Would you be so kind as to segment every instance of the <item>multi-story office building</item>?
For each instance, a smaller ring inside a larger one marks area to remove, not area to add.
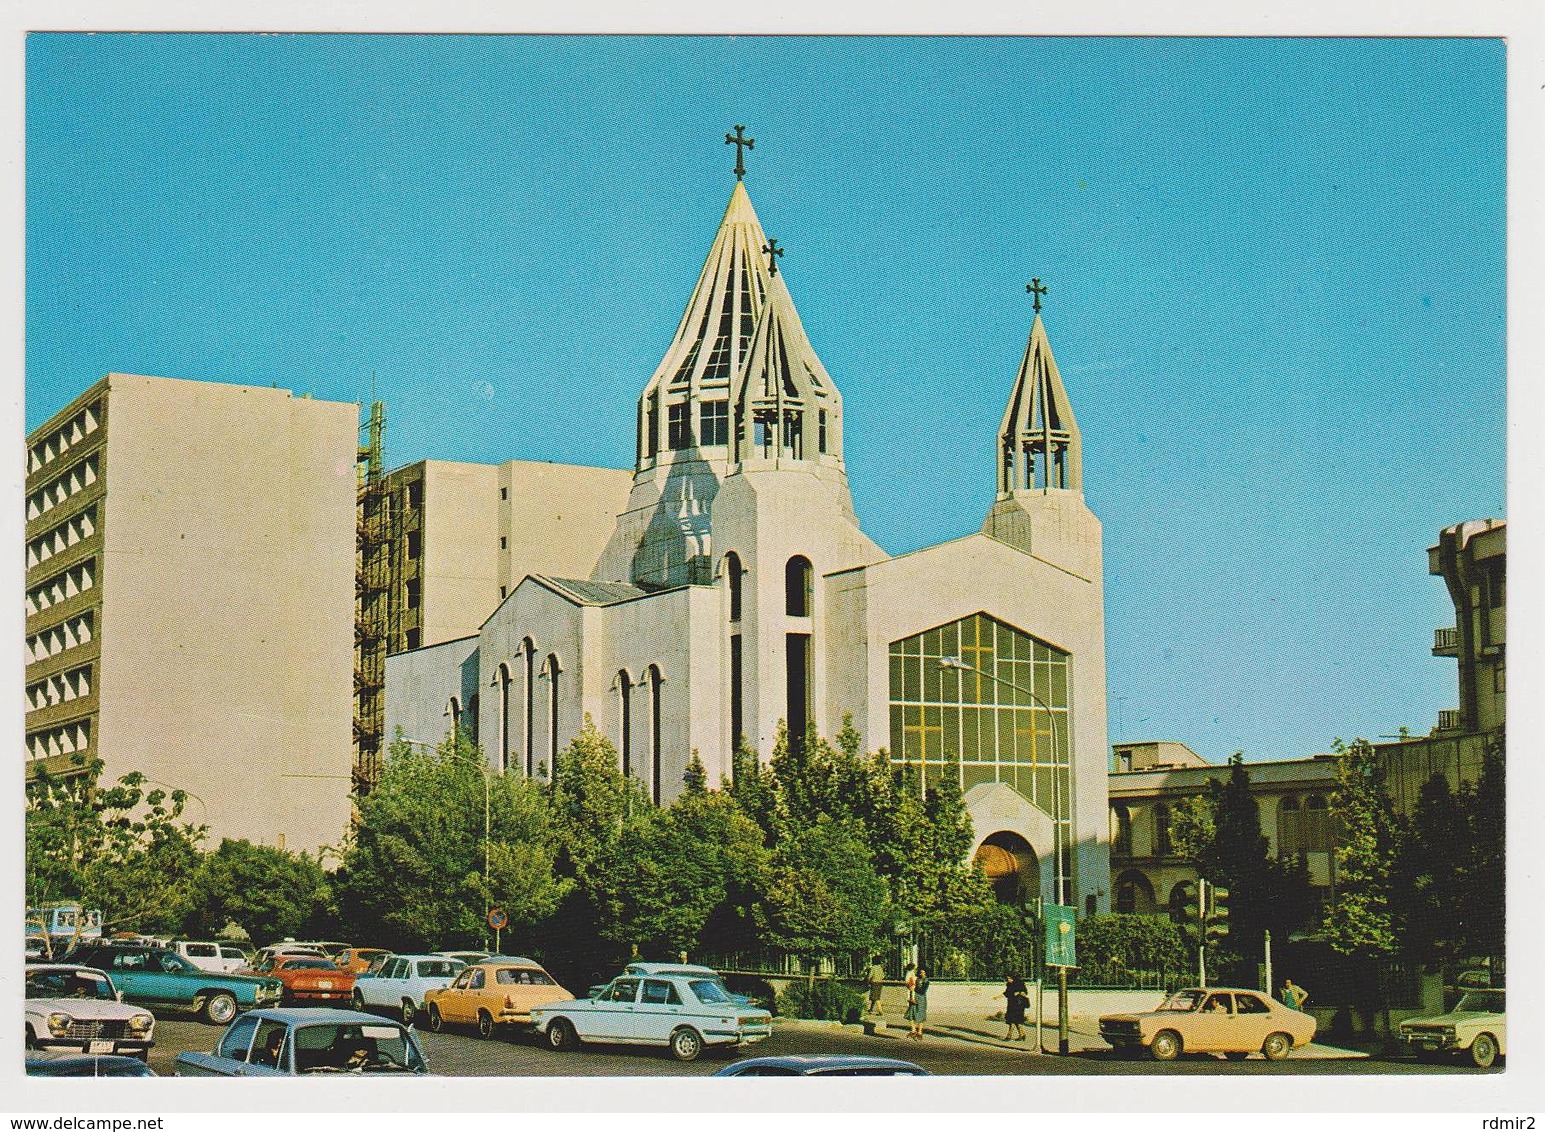
[[[342,838],[350,811],[357,406],[294,397],[286,390],[110,373],[29,436],[26,488],[26,757],[60,773],[100,757],[106,782],[132,771],[191,793],[189,819],[207,822],[212,839],[234,837],[312,851]]]

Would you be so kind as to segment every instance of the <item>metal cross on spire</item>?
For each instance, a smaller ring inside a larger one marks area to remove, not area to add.
[[[1041,297],[1049,292],[1049,288],[1042,284],[1038,278],[1034,278],[1031,284],[1027,284],[1026,288],[1027,292],[1033,294],[1033,309],[1038,314],[1041,310]]]
[[[761,251],[769,257],[769,274],[774,275],[778,274],[777,259],[784,254],[784,249],[779,247],[776,239],[769,238],[766,244]]]
[[[754,138],[748,138],[744,136],[745,127],[741,125],[735,125],[733,135],[727,134],[725,144],[734,144],[737,148],[737,157],[734,171],[738,181],[744,178],[746,170],[743,162],[744,150],[754,149]]]

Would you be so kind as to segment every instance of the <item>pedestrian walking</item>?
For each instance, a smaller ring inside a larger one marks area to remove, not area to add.
[[[1026,1041],[1027,1037],[1024,1027],[1029,1003],[1028,987],[1018,975],[1010,974],[1006,979],[1003,995],[1006,999],[1005,1021],[1007,1029],[1006,1040]]]
[[[869,991],[868,1010],[871,1015],[883,1016],[883,1010],[881,1001],[885,976],[885,972],[881,957],[877,955],[873,959],[868,972],[868,985]]]
[[[923,1039],[923,1026],[927,1017],[927,996],[930,982],[926,970],[919,966],[914,974],[908,976],[908,1005],[905,1017],[910,1024],[909,1037],[916,1040]]]
[[[1307,991],[1303,988],[1294,984],[1289,977],[1284,983],[1280,997],[1282,1002],[1294,1010],[1301,1011],[1309,996]]]

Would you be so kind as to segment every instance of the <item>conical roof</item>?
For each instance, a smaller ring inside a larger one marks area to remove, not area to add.
[[[771,279],[763,249],[768,242],[743,183],[737,181],[715,238],[671,344],[645,390],[646,397],[663,387],[671,393],[694,392],[702,388],[727,388],[746,357]]]
[[[1054,488],[1081,490],[1081,438],[1071,404],[1050,347],[1042,319],[1037,312],[1000,430],[999,493]]]
[[[759,438],[754,425],[759,415],[784,434],[769,454],[809,458],[819,455],[841,457],[840,428],[840,394],[811,345],[781,274],[770,276],[765,305],[743,367],[731,392],[737,421],[747,425],[736,430],[733,460],[742,461],[754,455],[766,437]],[[798,443],[788,433],[791,428],[799,428]]]

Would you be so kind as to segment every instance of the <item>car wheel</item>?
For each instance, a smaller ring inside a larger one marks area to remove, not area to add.
[[[1176,1032],[1169,1030],[1164,1030],[1155,1035],[1150,1044],[1149,1050],[1152,1058],[1158,1061],[1173,1061],[1180,1055],[1183,1047],[1181,1038]]]
[[[238,1005],[234,996],[227,992],[217,992],[210,995],[203,1005],[203,1016],[208,1022],[215,1025],[226,1025],[234,1018],[238,1011]]]
[[[428,1028],[433,1032],[438,1033],[442,1031],[444,1023],[437,1006],[432,1004],[428,1007]]]
[[[549,1026],[546,1032],[547,1043],[551,1049],[562,1052],[576,1048],[579,1044],[577,1035],[571,1023],[564,1019],[560,1018],[554,1020]]]
[[[357,1011],[363,1012],[366,1011],[366,1005],[363,997],[360,991],[356,989],[352,991],[351,999],[352,1007]]]
[[[479,1037],[486,1040],[493,1038],[495,1030],[495,1023],[490,1013],[485,1010],[479,1010],[477,1020],[477,1030]]]
[[[696,1031],[686,1027],[678,1028],[670,1037],[670,1050],[673,1057],[677,1060],[685,1062],[694,1060],[700,1055],[703,1049],[703,1041],[701,1037]]]
[[[1268,1061],[1279,1061],[1287,1058],[1294,1046],[1291,1037],[1287,1034],[1278,1032],[1269,1035],[1263,1044],[1262,1052]]]
[[[417,1012],[413,1000],[407,998],[403,998],[401,1006],[401,1022],[406,1026],[413,1024]]]
[[[1495,1040],[1490,1034],[1482,1033],[1475,1038],[1469,1050],[1471,1060],[1476,1067],[1484,1069],[1492,1066],[1497,1056],[1497,1045]]]

